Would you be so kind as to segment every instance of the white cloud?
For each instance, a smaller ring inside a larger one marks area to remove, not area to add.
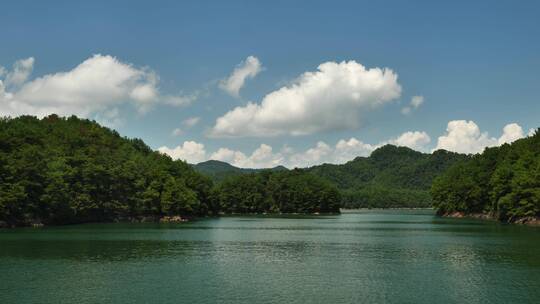
[[[537,129],[531,128],[530,127],[528,134],[528,136],[533,136],[535,134],[536,130]]]
[[[520,126],[516,123],[510,123],[512,124],[507,124],[503,129],[503,133],[499,139],[498,140],[498,144],[501,145],[505,143],[510,143],[514,141],[525,137],[524,132],[521,126]]]
[[[175,160],[179,159],[185,161],[189,163],[198,163],[206,160],[206,153],[205,148],[203,144],[192,141],[185,141],[182,145],[172,149],[165,146],[158,148],[158,151],[168,155]]]
[[[336,145],[333,159],[335,163],[344,163],[353,159],[359,156],[369,156],[373,150],[375,150],[377,146],[365,143],[353,137],[348,140],[341,139]]]
[[[94,118],[100,124],[111,128],[115,128],[120,126],[123,125],[124,121],[125,120],[120,117],[120,111],[116,108],[112,108],[107,110],[100,113],[97,113]]]
[[[190,128],[196,125],[200,121],[200,117],[191,117],[186,119],[181,123],[185,126],[189,128]]]
[[[284,160],[281,153],[273,153],[273,149],[269,145],[261,144],[250,156],[246,156],[244,153],[226,148],[220,148],[210,156],[210,159],[224,161],[241,168],[271,168],[283,164]]]
[[[43,116],[53,113],[61,115],[69,115],[73,114],[85,117],[95,117],[107,115],[106,113],[124,103],[132,103],[139,113],[144,113],[157,103],[176,105],[186,104],[185,98],[181,96],[161,96],[158,88],[159,78],[156,73],[146,68],[137,68],[130,64],[122,62],[111,56],[98,54],[87,59],[71,70],[42,76],[30,81],[27,81],[33,66],[34,58],[17,61],[13,70],[6,74],[4,85],[0,86],[0,115],[16,116],[24,114]]]
[[[158,148],[161,152],[169,154],[175,159],[179,158],[186,159],[192,164],[210,159],[224,161],[238,167],[247,168],[268,168],[283,165],[289,168],[300,167],[308,167],[324,163],[343,164],[357,157],[367,157],[376,149],[387,144],[408,147],[416,151],[427,152],[431,139],[427,133],[422,131],[407,131],[396,137],[373,144],[364,143],[356,138],[342,139],[332,146],[322,141],[317,142],[314,146],[302,151],[297,152],[285,145],[280,151],[274,151],[272,147],[266,144],[262,144],[249,155],[239,151],[223,147],[212,153],[206,153],[203,144],[190,141],[184,142],[181,146],[171,149],[164,147]],[[502,135],[498,138],[489,137],[487,133],[482,133],[476,124],[472,121],[458,120],[449,122],[446,134],[438,138],[437,148],[462,153],[480,153],[484,148],[512,142],[525,136],[522,128],[517,124],[513,123],[506,125],[503,129]]]
[[[360,116],[373,108],[389,102],[399,97],[401,93],[401,87],[397,81],[398,76],[392,70],[376,68],[368,69],[354,61],[337,63],[333,62],[327,62],[319,65],[318,71],[305,73],[289,86],[283,87],[265,96],[260,104],[250,103],[243,107],[237,107],[216,120],[216,124],[208,135],[215,137],[274,136],[283,134],[296,135],[304,135],[323,131],[341,129],[354,129],[360,126]]]
[[[214,160],[224,161],[236,166],[241,163],[247,158],[245,154],[239,151],[235,151],[228,148],[219,148],[216,152],[212,153],[209,159]]]
[[[239,93],[241,89],[244,85],[247,79],[253,78],[263,70],[262,66],[258,58],[253,56],[249,56],[236,67],[232,73],[228,78],[222,80],[219,85],[221,89],[222,89],[231,95],[235,97],[239,97]]]
[[[481,133],[477,124],[472,121],[456,120],[448,123],[445,135],[439,137],[436,149],[442,149],[462,153],[480,153],[485,147],[494,146],[497,142],[497,140],[488,136],[487,132]]]
[[[307,167],[324,163],[343,164],[357,157],[367,157],[376,149],[384,145],[389,144],[408,147],[415,150],[422,151],[426,151],[431,138],[424,132],[415,131],[413,132],[409,131],[402,134],[397,138],[384,141],[374,144],[365,143],[353,137],[347,140],[343,139],[339,140],[333,148],[324,142],[319,141],[316,146],[305,151],[306,152],[291,154],[287,159],[287,165],[290,167]]]
[[[439,137],[436,149],[443,149],[460,153],[471,153],[473,154],[482,152],[486,147],[490,147],[512,142],[520,138],[524,138],[524,133],[522,129],[518,124],[514,123],[506,125],[503,129],[503,134],[498,138],[490,137],[487,132],[481,132],[477,124],[473,121],[455,120],[448,123],[446,134]]]
[[[414,110],[421,106],[424,102],[424,97],[422,96],[413,96],[408,106],[405,107],[401,109],[402,114],[408,115],[409,114]]]
[[[409,131],[404,133],[398,137],[389,141],[389,143],[397,146],[401,146],[408,147],[414,150],[421,151],[427,151],[427,145],[431,142],[431,138],[429,136],[426,132],[414,131]]]
[[[12,71],[6,72],[4,69],[4,72],[0,74],[6,74],[5,79],[5,86],[8,88],[18,87],[19,86],[26,82],[33,70],[34,61],[35,61],[33,57],[29,57],[29,58],[18,60],[14,63]]]
[[[292,148],[285,146],[278,152],[274,152],[272,147],[263,143],[249,155],[239,151],[223,147],[212,153],[207,153],[202,144],[191,141],[186,141],[182,145],[175,148],[162,147],[158,149],[160,152],[168,154],[174,159],[185,159],[192,164],[210,159],[224,161],[241,168],[271,168],[279,165],[283,165],[289,168],[300,167],[308,167],[324,163],[343,164],[357,157],[367,157],[376,149],[386,144],[392,144],[402,146],[406,146],[416,150],[427,150],[426,146],[430,141],[429,136],[424,132],[413,131],[415,132],[406,132],[394,139],[386,140],[373,145],[361,141],[353,137],[339,140],[333,147],[322,141],[317,142],[315,146],[299,152],[295,152]]]
[[[289,156],[288,165],[294,167],[307,167],[327,162],[331,162],[333,158],[332,155],[334,152],[333,148],[324,142],[319,140],[316,145],[316,146],[305,151],[301,153],[296,153]]]
[[[227,148],[221,148],[210,155],[208,159],[218,160],[227,162],[235,166],[245,168],[268,168],[283,165],[290,168],[297,167],[307,167],[324,163],[344,163],[353,159],[358,156],[369,156],[370,153],[380,145],[374,145],[366,144],[354,138],[347,140],[341,140],[333,147],[322,141],[317,142],[315,146],[300,152],[296,152],[288,146],[284,146],[279,152],[275,152],[270,145],[262,144],[248,156],[244,152],[234,150]]]

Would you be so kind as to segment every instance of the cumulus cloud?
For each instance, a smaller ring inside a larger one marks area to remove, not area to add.
[[[172,158],[176,160],[178,159],[183,160],[189,163],[198,163],[206,160],[206,152],[205,148],[203,144],[192,141],[186,141],[181,145],[174,148],[169,148],[165,146],[158,148],[159,153],[160,152],[168,155]]]
[[[325,163],[330,163],[341,164],[351,160],[359,156],[369,156],[373,150],[388,142],[382,142],[376,145],[367,144],[353,137],[352,138],[339,140],[333,147],[323,141],[317,142],[314,146],[302,151],[295,151],[291,148],[285,145],[280,151],[274,151],[272,147],[263,143],[249,155],[247,155],[240,151],[236,151],[228,148],[220,148],[209,156],[209,159],[220,160],[230,163],[235,166],[247,168],[267,168],[282,165],[290,168],[299,167],[307,167]]]
[[[21,85],[26,82],[33,70],[34,62],[35,61],[33,57],[29,57],[29,58],[18,60],[14,63],[12,71],[7,72],[4,70],[0,75],[6,73],[5,80],[5,84],[6,88],[10,88],[17,87]]]
[[[306,72],[290,85],[281,88],[266,95],[260,104],[250,102],[246,106],[237,107],[217,119],[209,135],[213,137],[272,136],[285,134],[292,135],[304,135],[323,131],[341,129],[354,129],[360,126],[360,115],[372,109],[389,102],[399,97],[401,93],[401,87],[397,81],[398,76],[392,70],[376,68],[368,69],[355,61],[339,62],[328,62],[321,64],[316,72]]]
[[[536,130],[537,129],[531,128],[530,128],[528,132],[528,136],[533,136],[535,134]]]
[[[222,161],[230,163],[230,164],[238,166],[239,163],[241,163],[247,158],[245,154],[239,151],[232,150],[228,148],[219,148],[217,151],[211,154],[210,159]]]
[[[5,73],[4,82],[0,81],[0,115],[18,116],[24,114],[43,116],[53,113],[61,115],[69,115],[73,114],[85,117],[93,117],[102,116],[113,109],[124,103],[132,103],[139,113],[145,113],[154,105],[161,102],[172,105],[183,105],[193,100],[193,97],[173,96],[162,96],[158,88],[159,78],[156,73],[147,68],[137,68],[130,64],[122,62],[111,56],[98,54],[87,59],[71,70],[47,75],[28,81],[34,62],[33,58],[16,61],[12,71]]]
[[[409,131],[404,133],[395,139],[391,139],[388,143],[398,146],[408,147],[415,150],[420,151],[427,151],[427,146],[431,141],[431,139],[427,133],[422,131]]]
[[[228,148],[222,147],[212,153],[206,153],[204,145],[191,141],[187,141],[175,148],[162,147],[158,150],[176,159],[185,159],[189,162],[194,163],[210,159],[224,161],[238,167],[249,168],[268,168],[283,165],[289,168],[300,167],[308,167],[324,163],[343,164],[357,157],[367,157],[376,149],[387,144],[406,147],[423,152],[428,152],[431,139],[427,133],[422,131],[407,131],[398,136],[372,144],[366,143],[354,137],[339,140],[335,145],[330,145],[323,141],[318,141],[314,146],[302,151],[297,151],[285,145],[281,150],[277,151],[267,144],[262,144],[250,154]],[[503,129],[500,138],[491,137],[485,132],[481,132],[478,126],[473,121],[457,120],[449,122],[446,133],[438,138],[436,149],[442,149],[462,153],[479,153],[486,147],[490,147],[512,142],[525,136],[522,128],[516,123],[507,124]]]
[[[486,147],[490,147],[512,142],[525,136],[523,130],[518,124],[514,123],[506,125],[503,129],[503,134],[498,138],[492,137],[491,138],[487,132],[481,132],[480,129],[476,123],[472,121],[460,120],[455,120],[448,123],[445,135],[439,137],[436,149],[443,149],[460,153],[474,154],[482,152]]]
[[[353,159],[359,156],[369,156],[373,150],[377,149],[377,145],[373,145],[365,143],[353,137],[348,140],[343,139],[338,142],[335,147],[335,154],[333,158],[335,163],[344,163]]]
[[[521,126],[520,126],[516,123],[510,123],[512,124],[507,124],[503,129],[503,133],[499,139],[498,140],[498,144],[501,145],[505,143],[510,143],[514,141],[525,137],[524,132]]]
[[[210,156],[210,159],[224,161],[238,167],[249,168],[271,168],[280,165],[284,163],[284,159],[281,153],[274,153],[272,147],[266,144],[262,144],[248,156],[241,152],[232,150],[227,148],[221,148]]]
[[[422,96],[413,96],[408,106],[405,107],[401,109],[402,114],[407,115],[411,113],[414,110],[421,106],[424,102],[424,97]]]
[[[248,56],[245,61],[242,61],[234,70],[231,75],[227,78],[222,80],[219,85],[221,89],[222,89],[231,95],[235,97],[239,97],[239,93],[241,89],[245,84],[246,80],[253,78],[263,70],[263,68],[258,58],[252,56]]]
[[[408,147],[419,150],[426,150],[426,146],[430,141],[429,136],[424,132],[413,131],[415,132],[406,132],[399,136],[393,139],[382,141],[377,144],[371,144],[365,143],[353,137],[339,140],[333,147],[323,141],[316,142],[316,145],[303,151],[296,152],[291,148],[285,145],[281,150],[276,151],[270,146],[266,144],[262,144],[250,154],[246,154],[240,151],[222,147],[212,153],[207,153],[202,144],[191,141],[187,141],[175,148],[161,147],[158,150],[169,155],[173,158],[186,160],[191,163],[195,163],[210,159],[224,161],[238,167],[247,168],[268,168],[283,165],[290,168],[297,167],[307,167],[325,163],[342,164],[360,156],[365,157],[370,155],[372,151],[386,144],[391,144]]]
[[[300,153],[296,153],[289,156],[288,165],[294,167],[306,167],[327,162],[331,162],[333,158],[334,149],[324,142],[322,141],[318,141],[315,147],[307,149],[306,151]]]

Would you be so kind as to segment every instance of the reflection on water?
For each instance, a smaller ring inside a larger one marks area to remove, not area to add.
[[[238,217],[211,218],[189,223],[175,224],[94,224],[36,229],[0,230],[0,303],[150,303],[307,303],[464,303],[534,303],[540,296],[540,229],[471,220],[442,219],[433,216],[432,211],[373,211],[344,214],[340,216]]]

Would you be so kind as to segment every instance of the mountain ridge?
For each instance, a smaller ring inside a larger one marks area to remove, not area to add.
[[[214,181],[218,182],[230,176],[238,175],[261,172],[266,170],[273,171],[288,171],[289,169],[283,166],[278,166],[271,168],[242,168],[234,166],[231,164],[223,161],[215,160],[206,161],[190,165],[198,172],[206,175],[213,179]]]
[[[429,191],[433,180],[448,168],[455,163],[469,158],[471,156],[443,150],[437,150],[431,153],[424,153],[405,147],[388,144],[376,149],[368,156],[359,156],[343,164],[331,164],[327,163],[299,169],[323,178],[338,188],[342,194],[342,205],[347,208],[396,207],[431,207],[431,197]],[[222,161],[210,160],[192,166],[199,172],[209,176],[216,182],[221,182],[229,177],[265,171],[289,170],[282,166],[263,169],[239,168]]]

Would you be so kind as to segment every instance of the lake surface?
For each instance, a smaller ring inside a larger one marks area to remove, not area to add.
[[[335,216],[299,217],[225,217],[178,224],[91,224],[37,229],[25,228],[0,231],[0,303],[439,303],[538,303],[540,299],[540,229],[473,220],[436,218],[431,211],[366,211]]]

